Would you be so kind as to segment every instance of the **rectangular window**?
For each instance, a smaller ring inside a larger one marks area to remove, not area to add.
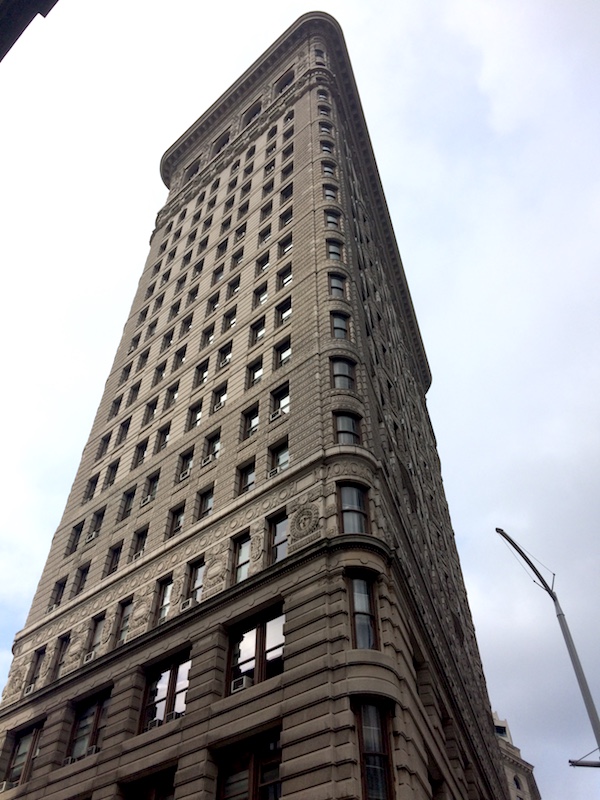
[[[256,261],[256,272],[257,276],[263,273],[268,269],[270,261],[269,258],[269,251],[261,257]]]
[[[201,349],[209,346],[213,343],[214,339],[214,324],[204,329],[202,334],[201,343]]]
[[[102,642],[102,635],[104,630],[105,620],[105,615],[100,615],[92,620],[92,625],[89,639],[87,652],[84,658],[84,663],[87,663],[95,657],[96,651],[100,646]]]
[[[167,539],[179,534],[183,530],[185,511],[185,503],[182,503],[169,512],[166,537]]]
[[[293,194],[293,181],[281,189],[280,194],[280,203],[283,204],[292,198]]]
[[[148,674],[146,697],[142,722],[142,730],[147,730],[179,718],[184,715],[186,706],[186,698],[189,682],[189,673],[191,662],[188,653],[151,670]],[[173,793],[168,796],[173,797]]]
[[[143,464],[147,454],[148,443],[148,439],[146,439],[137,444],[134,453],[132,464],[132,470]]]
[[[349,339],[349,319],[348,315],[338,312],[334,312],[330,314],[331,324],[331,332],[333,337],[339,339]]]
[[[148,362],[150,350],[149,349],[140,354],[138,360],[136,370],[138,372],[145,368]]]
[[[136,402],[139,396],[141,387],[141,381],[131,387],[129,393],[127,401],[127,408],[131,405]]]
[[[225,383],[214,390],[213,393],[212,412],[214,413],[222,409],[227,399],[227,384]]]
[[[279,242],[278,249],[278,253],[280,258],[285,255],[289,254],[293,247],[293,241],[291,234]]]
[[[230,690],[233,692],[283,673],[284,647],[284,631],[285,617],[280,608],[245,624],[241,629],[234,630],[231,639],[231,653]]]
[[[202,418],[202,401],[200,401],[189,408],[188,413],[186,429],[188,431],[200,425]]]
[[[346,298],[346,280],[345,276],[333,273],[329,273],[329,292],[331,297],[340,298]]]
[[[57,680],[62,674],[66,660],[67,653],[70,645],[70,633],[59,638],[56,652],[54,660],[54,664],[52,672],[52,680]]]
[[[232,342],[230,342],[225,345],[219,349],[217,362],[219,369],[223,369],[229,366],[232,358]]]
[[[160,351],[161,353],[167,350],[171,345],[173,341],[174,335],[174,329],[171,330],[164,334],[162,339]]]
[[[354,390],[355,386],[355,364],[349,360],[343,359],[331,359],[332,373],[332,382],[333,388],[347,390]]]
[[[275,446],[270,448],[269,452],[270,458],[270,464],[269,477],[273,477],[288,468],[289,464],[289,449],[287,439],[285,441]]]
[[[112,574],[116,572],[118,568],[122,551],[122,541],[120,543],[110,548],[108,555],[107,563],[105,570],[105,576]]]
[[[279,562],[287,556],[289,525],[289,520],[286,514],[284,513],[274,517],[269,520],[269,563],[272,564]]]
[[[293,220],[293,209],[291,205],[280,215],[279,220],[279,224],[280,230],[290,224]]]
[[[179,458],[178,471],[177,478],[179,483],[189,477],[193,466],[194,448],[192,448],[181,454]]]
[[[124,493],[122,498],[121,505],[117,521],[121,521],[127,519],[131,515],[133,507],[136,489],[135,486],[134,488]]]
[[[223,316],[223,333],[234,328],[236,324],[237,314],[237,310],[235,306]]]
[[[198,520],[206,518],[212,513],[214,501],[214,492],[212,487],[203,491],[198,494],[198,509],[197,518]]]
[[[381,709],[376,705],[368,703],[362,703],[356,710],[356,714],[361,762],[362,783],[364,800],[387,800],[390,796],[390,765],[387,728],[385,716]]]
[[[274,359],[274,365],[276,369],[284,366],[290,361],[292,353],[291,340],[289,337],[277,344],[274,349],[275,358]]]
[[[263,245],[270,240],[272,233],[271,229],[271,225],[269,224],[259,232],[258,237],[258,244],[259,246]]]
[[[96,455],[96,460],[100,460],[108,451],[112,434],[108,433],[102,437],[99,443],[98,448]]]
[[[187,599],[191,599],[194,603],[198,603],[201,601],[205,566],[203,559],[190,565],[188,580]]]
[[[71,596],[73,597],[83,592],[86,584],[89,572],[90,567],[89,563],[80,567],[79,567],[76,573]]]
[[[255,464],[254,460],[252,462],[238,469],[238,494],[242,495],[254,489],[255,483]]]
[[[155,453],[158,453],[166,448],[169,440],[170,434],[170,423],[161,428],[157,433],[155,447]]]
[[[263,362],[262,357],[257,360],[248,366],[247,371],[247,388],[254,386],[262,380],[263,372]]]
[[[156,412],[158,404],[158,396],[147,403],[145,410],[143,419],[142,424],[144,426],[150,424],[154,419]]]
[[[108,696],[104,696],[90,700],[76,707],[75,719],[67,754],[67,763],[69,759],[76,760],[92,754],[101,749],[106,721],[106,715],[108,703]]]
[[[179,391],[179,382],[177,382],[168,388],[165,395],[164,410],[167,410],[172,407],[175,403],[177,399]]]
[[[164,378],[166,374],[167,364],[165,360],[155,368],[153,378],[152,386],[154,386],[161,382]]]
[[[292,314],[292,298],[288,297],[276,307],[275,314],[275,323],[277,327],[285,324],[290,321]]]
[[[144,552],[146,544],[148,532],[148,526],[145,526],[134,533],[132,554],[129,559],[130,562],[142,556]]]
[[[368,533],[369,528],[367,511],[368,507],[368,498],[367,491],[361,486],[353,484],[341,484],[338,488],[339,503],[341,518],[341,528],[343,533]]]
[[[233,297],[239,292],[240,286],[240,278],[239,276],[229,282],[227,292],[227,299],[231,299]]]
[[[378,649],[377,627],[374,609],[374,586],[372,577],[351,576],[349,580],[350,605],[352,617],[353,646],[358,649]]]
[[[98,484],[99,478],[99,473],[88,480],[84,493],[83,497],[82,502],[87,502],[92,499],[95,493]]]
[[[266,331],[265,322],[265,318],[264,316],[251,325],[250,334],[250,345],[255,345],[264,338]]]
[[[200,364],[196,366],[194,374],[193,388],[197,388],[201,386],[205,385],[208,378],[208,371],[209,363],[207,359]]]
[[[85,520],[84,520],[73,527],[70,536],[66,549],[65,556],[70,555],[76,551],[79,545],[84,526]]]
[[[360,430],[360,419],[357,415],[346,413],[336,413],[334,416],[336,441],[338,444],[357,445],[361,443]]]
[[[248,577],[248,573],[250,562],[250,534],[246,533],[234,540],[234,569],[233,582],[236,584]]]
[[[258,404],[243,413],[242,432],[242,437],[244,440],[254,435],[258,431],[259,419],[259,409]]]
[[[202,461],[210,461],[217,458],[219,456],[221,444],[220,439],[220,430],[206,438],[206,458]]]
[[[206,314],[209,315],[216,312],[219,307],[219,292],[217,292],[208,299],[207,303],[207,307]]]
[[[180,327],[180,332],[179,334],[180,338],[188,334],[192,327],[193,319],[193,315],[191,314],[182,320]]]
[[[288,264],[282,269],[278,271],[277,276],[277,285],[278,291],[290,285],[292,281],[292,265]]]
[[[122,395],[117,397],[113,400],[109,411],[108,420],[112,419],[118,415],[122,401]]]
[[[158,583],[158,595],[155,618],[155,625],[159,625],[166,621],[170,608],[173,585],[172,577],[163,580]]]
[[[281,783],[279,777],[279,770],[281,762],[281,751],[278,731],[252,737],[251,743],[239,743],[223,752],[219,760],[219,774],[217,796],[218,800],[275,800],[281,796]]]
[[[133,601],[127,600],[120,604],[118,624],[117,625],[115,646],[123,645],[127,640],[133,608]]]
[[[65,577],[56,582],[52,591],[51,596],[50,604],[48,609],[48,613],[52,611],[61,604],[64,594],[67,582],[67,578]]]
[[[156,474],[149,476],[146,481],[144,492],[144,499],[149,502],[155,499],[157,493],[160,475],[160,473],[156,473]]]
[[[187,347],[185,346],[177,351],[174,356],[173,361],[172,368],[172,372],[184,365],[186,357],[186,351]]]
[[[6,772],[7,789],[24,783],[29,779],[33,771],[35,759],[39,752],[39,741],[43,727],[39,725],[22,732],[15,736],[13,748]]]
[[[290,395],[289,384],[287,383],[272,392],[272,411],[270,417],[270,421],[277,419],[283,414],[289,413],[290,401]]]

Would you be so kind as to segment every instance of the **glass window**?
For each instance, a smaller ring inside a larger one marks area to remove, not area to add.
[[[269,552],[269,562],[272,564],[279,562],[287,556],[289,525],[289,519],[284,513],[273,518],[269,522],[270,545]]]
[[[355,387],[355,364],[349,360],[343,359],[332,359],[332,379],[334,388],[339,389],[353,390]]]
[[[377,632],[373,598],[373,581],[364,577],[351,577],[350,585],[351,608],[353,624],[353,646],[358,649],[377,649]]]
[[[189,684],[189,673],[191,665],[191,661],[186,654],[151,671],[148,675],[145,707],[142,722],[142,730],[147,730],[178,718],[184,715],[186,706],[186,697]]]
[[[37,726],[17,735],[15,738],[13,749],[6,773],[6,780],[9,784],[8,789],[13,785],[23,784],[30,776],[33,770],[34,762],[39,752],[39,741],[41,733],[41,726]]]
[[[236,691],[283,673],[285,615],[278,608],[277,612],[260,618],[233,634],[231,642],[232,649],[231,670],[231,691]]]
[[[108,697],[104,697],[87,702],[76,709],[75,721],[66,757],[73,759],[78,759],[97,751],[101,747],[105,725],[108,702]]]
[[[358,731],[361,756],[363,795],[364,800],[387,800],[390,796],[390,769],[387,740],[387,733],[384,715],[379,707],[373,704],[364,703],[357,710]]]
[[[357,415],[343,413],[339,413],[334,415],[335,425],[336,442],[340,444],[351,445],[356,445],[360,444],[360,419]]]
[[[352,484],[339,485],[339,497],[341,516],[341,527],[343,533],[368,533],[367,500],[367,492],[363,487]]]
[[[234,583],[238,583],[248,577],[248,573],[250,561],[250,534],[245,534],[234,541]]]

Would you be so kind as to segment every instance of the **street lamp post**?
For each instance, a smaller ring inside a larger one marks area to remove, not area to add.
[[[500,528],[496,528],[496,532],[502,536],[517,552],[533,572],[539,581],[541,586],[550,596],[554,602],[556,613],[565,641],[577,679],[599,750],[600,748],[600,721],[588,684],[563,612],[561,608],[556,594],[526,554],[505,531]],[[571,766],[600,767],[600,761],[570,760]]]

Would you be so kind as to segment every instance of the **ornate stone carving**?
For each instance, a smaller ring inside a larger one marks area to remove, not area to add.
[[[263,546],[264,538],[262,534],[255,534],[251,539],[250,556],[251,562],[255,563],[261,560],[263,551]]]
[[[297,542],[305,539],[317,530],[319,525],[319,509],[317,505],[313,503],[307,503],[298,509],[292,518],[290,526],[290,541]]]

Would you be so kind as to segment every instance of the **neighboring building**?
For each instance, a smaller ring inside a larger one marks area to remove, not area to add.
[[[6,795],[57,800],[235,798],[507,800],[507,790],[425,400],[430,374],[341,30],[331,17],[315,12],[299,19],[163,156],[161,171],[170,194],[157,219],[147,261],[97,415],[24,630],[16,635],[13,662],[0,713],[0,775]]]
[[[58,0],[0,0],[0,62],[25,29],[29,25],[36,15],[40,14],[45,17],[55,5]]]
[[[495,711],[493,715],[496,733],[499,742],[510,793],[511,800],[542,800],[533,773],[533,766],[522,759],[520,749],[514,746],[508,724],[506,720],[500,720]]]

